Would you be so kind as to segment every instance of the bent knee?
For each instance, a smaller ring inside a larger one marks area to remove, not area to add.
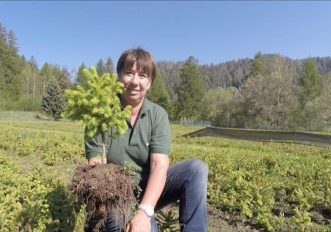
[[[198,176],[204,180],[206,180],[208,175],[208,167],[206,163],[199,159],[194,158],[194,159],[189,160],[190,164],[190,171]]]

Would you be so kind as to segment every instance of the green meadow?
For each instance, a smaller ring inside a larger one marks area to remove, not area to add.
[[[199,158],[206,162],[209,168],[208,187],[209,223],[209,231],[331,231],[331,148],[288,143],[264,142],[257,142],[210,137],[187,138],[181,136],[200,129],[202,127],[185,127],[178,125],[171,125],[172,135],[171,163],[190,158]],[[14,112],[1,112],[0,120],[0,231],[83,231],[85,219],[85,208],[70,195],[67,188],[76,165],[86,162],[84,157],[83,136],[84,127],[80,123],[69,121],[54,121],[36,113]],[[162,231],[173,231],[164,227]],[[174,212],[170,217],[177,217]]]

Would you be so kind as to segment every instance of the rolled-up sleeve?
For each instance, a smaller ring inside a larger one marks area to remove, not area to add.
[[[87,159],[89,159],[102,154],[102,141],[101,134],[100,134],[98,135],[97,135],[91,139],[87,139],[87,138],[84,139],[85,147],[85,154]]]
[[[154,122],[152,126],[151,137],[149,146],[150,152],[151,153],[156,153],[169,155],[170,151],[171,136],[170,133],[170,126],[167,112],[163,109],[158,112],[158,114],[154,117],[156,117]]]

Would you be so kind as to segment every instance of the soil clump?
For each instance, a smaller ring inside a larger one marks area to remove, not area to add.
[[[79,165],[76,169],[71,183],[69,187],[79,201],[87,205],[87,211],[88,231],[100,231],[104,228],[107,212],[111,211],[114,215],[114,217],[119,219],[120,223],[125,225],[128,221],[136,205],[136,201],[135,194],[136,188],[129,171],[117,165],[111,164],[100,164],[96,165]]]

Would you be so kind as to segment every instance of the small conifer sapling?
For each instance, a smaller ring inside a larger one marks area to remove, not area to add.
[[[87,218],[98,218],[96,225],[92,225],[91,231],[101,231],[105,222],[105,215],[109,210],[123,217],[123,222],[127,222],[129,216],[136,203],[134,195],[134,190],[135,186],[130,177],[130,173],[121,167],[111,164],[107,164],[105,144],[106,140],[106,132],[112,127],[112,139],[126,132],[127,128],[127,124],[126,120],[131,116],[131,107],[129,106],[122,108],[118,95],[122,93],[123,84],[117,81],[115,76],[105,73],[99,76],[96,70],[93,66],[89,69],[84,69],[83,72],[87,79],[86,83],[82,86],[78,85],[76,89],[66,91],[67,103],[67,107],[62,116],[83,122],[85,126],[85,136],[88,139],[101,135],[102,145],[102,165],[79,165],[77,168],[71,183],[70,188],[80,201],[87,204],[88,213]],[[103,205],[105,209],[100,218],[100,209]]]
[[[126,120],[131,116],[131,110],[130,105],[122,109],[118,95],[122,93],[123,85],[122,83],[117,81],[116,76],[105,73],[99,76],[95,68],[91,65],[90,69],[84,69],[83,72],[87,79],[87,83],[84,87],[79,85],[73,90],[66,90],[67,103],[67,107],[63,115],[64,116],[73,120],[78,120],[84,123],[86,130],[85,135],[87,138],[91,138],[98,134],[101,134],[102,140],[102,163],[106,164],[105,137],[105,133],[109,128],[113,128],[115,132],[114,137],[123,134],[127,129],[127,124]]]

